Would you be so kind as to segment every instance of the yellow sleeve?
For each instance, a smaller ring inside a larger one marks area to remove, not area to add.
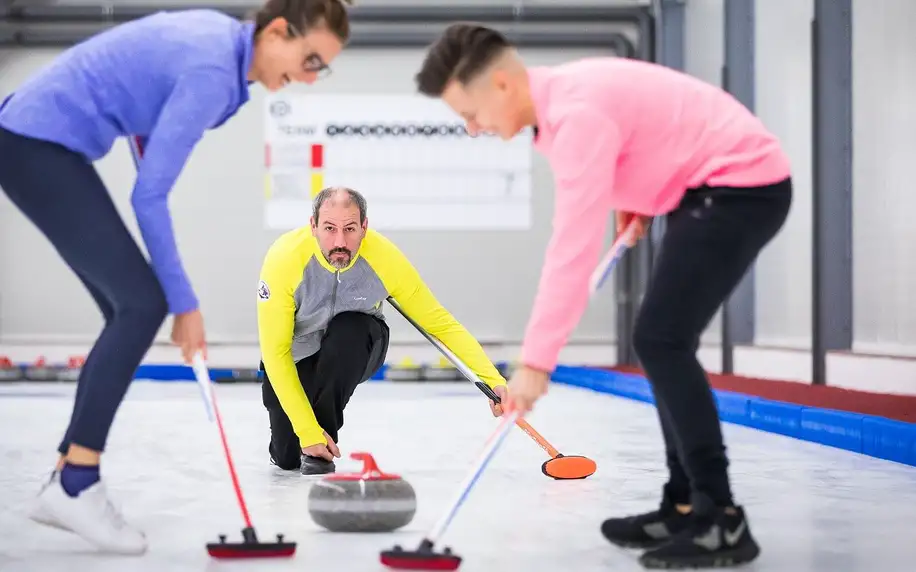
[[[301,280],[304,264],[309,255],[302,253],[282,237],[269,250],[263,262],[260,274],[257,311],[260,350],[267,376],[283,410],[287,415],[302,447],[327,442],[300,382],[291,351],[294,332],[294,324],[296,308],[294,294]]]
[[[457,321],[439,302],[424,282],[416,269],[394,244],[378,233],[374,233],[370,264],[374,268],[393,299],[401,306],[402,310],[430,334],[439,340],[458,357],[486,384],[492,388],[498,385],[505,385],[506,381],[500,374],[479,343],[462,324]]]

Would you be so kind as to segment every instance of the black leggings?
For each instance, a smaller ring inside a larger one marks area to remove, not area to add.
[[[335,316],[330,322],[318,352],[296,363],[299,379],[319,424],[336,443],[344,421],[344,410],[357,386],[371,377],[385,362],[389,341],[389,328],[383,321],[364,313],[356,312],[344,312]],[[262,386],[262,400],[269,413],[271,438],[268,451],[279,468],[290,470],[300,467],[300,444],[287,415],[283,410],[266,374]]]
[[[707,377],[696,356],[702,334],[717,311],[738,284],[762,249],[781,230],[789,211],[792,198],[791,178],[773,185],[751,188],[705,187],[689,190],[678,207],[667,218],[667,227],[649,286],[641,306],[633,336],[634,347],[653,389],[666,447],[666,454],[670,475],[664,491],[668,501],[682,504],[730,506],[733,502],[727,471],[728,464],[717,409]]]
[[[124,224],[106,188],[91,163],[80,155],[56,144],[23,137],[0,128],[0,186],[13,203],[48,239],[66,264],[73,270],[94,299],[104,318],[105,326],[87,357],[79,377],[74,407],[69,426],[58,450],[64,455],[71,443],[100,452],[104,450],[112,422],[137,368],[150,347],[167,314],[167,303],[160,285],[145,257]]]

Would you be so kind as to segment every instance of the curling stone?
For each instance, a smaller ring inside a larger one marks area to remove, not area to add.
[[[443,356],[439,360],[437,364],[427,366],[425,369],[425,378],[430,381],[444,382],[447,381],[459,381],[462,377],[457,368]]]
[[[308,506],[311,517],[319,525],[333,532],[390,532],[409,524],[416,513],[416,496],[412,486],[398,475],[381,472],[370,453],[352,453],[351,458],[364,461],[361,473],[336,473],[328,475],[313,485],[309,493]]]
[[[21,368],[14,365],[10,359],[6,356],[0,356],[0,382],[11,382],[23,380],[23,372]]]
[[[67,367],[62,369],[58,373],[58,378],[60,381],[73,382],[77,381],[85,362],[84,358],[80,356],[73,356],[68,359]]]
[[[423,369],[409,357],[405,357],[396,365],[387,366],[385,373],[385,378],[390,381],[407,382],[414,382],[422,380],[423,376]]]
[[[25,378],[30,381],[43,381],[41,382],[57,381],[59,377],[59,373],[58,368],[49,365],[44,356],[39,356],[35,362],[31,365],[26,367],[25,372]]]

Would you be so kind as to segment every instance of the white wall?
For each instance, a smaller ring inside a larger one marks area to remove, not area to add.
[[[756,265],[756,345],[810,349],[811,293],[811,155],[810,146],[811,102],[810,21],[814,13],[811,0],[767,0],[756,2],[755,27],[755,111],[773,132],[781,138],[793,164],[796,195],[791,213],[782,232],[761,254]],[[721,71],[724,61],[724,0],[688,0],[686,9],[685,66],[687,72],[717,85],[721,84]],[[718,314],[703,336],[703,344],[716,345],[721,337],[721,320]]]
[[[169,200],[185,266],[200,297],[211,342],[256,342],[255,290],[258,271],[265,251],[279,232],[266,230],[263,225],[263,90],[254,89],[250,103],[220,131],[208,133],[195,151]],[[513,343],[521,338],[535,292],[544,246],[549,235],[552,206],[552,180],[545,160],[535,157],[533,196],[533,228],[529,231],[472,233],[452,232],[386,232],[404,250],[442,302],[481,340]],[[93,338],[102,324],[89,296],[44,239],[3,196],[0,204],[0,336],[6,340],[80,341]],[[352,50],[346,51],[335,63],[333,76],[309,89],[325,92],[413,93],[412,78],[422,60],[422,50]],[[97,166],[135,235],[137,230],[128,201],[135,170],[124,142]],[[596,301],[574,335],[574,341],[613,342],[615,325],[613,296],[609,294]],[[0,93],[6,93],[58,53],[49,49],[7,53],[5,72],[0,80]],[[528,62],[546,64],[603,52],[578,50],[523,50]],[[398,316],[392,339],[419,339]]]
[[[916,258],[905,253],[916,240],[912,212],[916,212],[911,170],[916,154],[916,64],[916,36],[910,35],[909,24],[916,16],[916,1],[884,0],[877,2],[854,2],[854,309],[856,350],[916,356]],[[260,91],[249,106],[221,132],[205,137],[171,199],[184,255],[204,305],[212,338],[230,341],[253,341],[254,308],[250,302],[252,281],[265,249],[276,234],[262,229]],[[813,14],[813,0],[758,0],[756,4],[756,111],[784,143],[794,165],[796,194],[792,212],[782,234],[761,254],[756,270],[757,345],[809,349],[811,308],[811,95],[810,20]],[[420,268],[438,296],[480,337],[497,342],[517,341],[524,326],[549,225],[550,183],[547,167],[538,158],[534,229],[529,233],[469,237],[458,233],[393,233],[393,237]],[[0,202],[0,339],[92,338],[99,324],[97,314],[76,280],[56,260],[52,251],[4,198]],[[339,59],[334,76],[316,90],[352,92],[368,85],[381,92],[410,92],[410,76],[421,58],[418,50],[374,52],[353,49]],[[687,0],[686,65],[688,72],[718,85],[723,57],[723,0]],[[98,166],[133,228],[126,197],[133,177],[127,149],[122,144]],[[597,301],[576,334],[576,341],[605,344],[614,340],[614,311],[611,294]],[[52,51],[6,54],[0,93],[4,93],[53,55]],[[550,63],[578,57],[588,52],[540,50],[526,54],[531,62]],[[518,253],[510,258],[479,256],[493,247]],[[718,318],[703,338],[711,344],[719,338]],[[395,339],[417,339],[399,322],[395,331]],[[433,270],[433,264],[445,261],[445,268]],[[214,169],[217,160],[231,167]]]
[[[854,180],[854,323],[855,350],[883,354],[916,355],[916,257],[906,254],[916,238],[912,213],[916,211],[912,166],[916,151],[916,112],[913,103],[916,92],[916,39],[908,25],[916,16],[916,2],[905,0],[883,0],[879,2],[854,2],[853,22]],[[810,20],[814,17],[812,0],[757,0],[756,5],[756,112],[782,140],[793,163],[796,193],[793,208],[784,230],[760,256],[756,269],[757,345],[809,349],[811,342],[811,218],[812,214],[811,89],[812,74]],[[723,59],[722,34],[723,0],[691,0],[687,1],[686,60],[687,72],[717,84]],[[718,339],[718,319],[703,338],[711,344]]]
[[[876,353],[916,355],[916,256],[910,253],[916,241],[916,185],[914,177],[916,157],[916,36],[912,32],[912,22],[916,21],[916,3],[909,0],[883,0],[879,2],[854,2],[853,49],[854,153],[854,292],[855,298],[854,327],[857,350]]]
[[[781,138],[793,165],[794,197],[792,209],[783,230],[761,255],[757,268],[757,343],[761,345],[810,348],[811,316],[812,201],[811,104],[811,45],[810,22],[813,17],[813,3],[809,0],[766,0],[756,3],[756,111],[766,124]]]

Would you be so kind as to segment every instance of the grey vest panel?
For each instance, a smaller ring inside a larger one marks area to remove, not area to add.
[[[296,309],[292,355],[294,360],[298,361],[312,355],[318,351],[329,322],[333,317],[342,312],[353,311],[366,313],[384,320],[382,304],[388,295],[386,288],[369,264],[361,257],[348,269],[334,273],[323,266],[313,256],[305,266],[302,281],[294,294]]]

